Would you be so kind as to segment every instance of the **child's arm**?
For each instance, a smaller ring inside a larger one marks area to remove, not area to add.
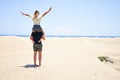
[[[31,17],[30,15],[25,13],[21,12],[21,14],[26,16]]]
[[[50,7],[50,9],[43,14],[42,17],[43,17],[51,11],[52,7]]]

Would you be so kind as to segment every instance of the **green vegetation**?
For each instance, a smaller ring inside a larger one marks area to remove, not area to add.
[[[99,56],[98,59],[103,62],[105,62],[103,61],[107,62],[107,59],[110,57],[104,56]]]
[[[106,56],[99,56],[98,59],[103,62],[107,62],[114,63],[112,59]]]

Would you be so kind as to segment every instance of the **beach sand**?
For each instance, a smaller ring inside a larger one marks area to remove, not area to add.
[[[43,42],[43,53],[42,66],[38,68],[39,67],[35,68],[33,66],[33,61],[32,56],[33,58],[32,42],[27,38],[11,36],[1,36],[0,39],[0,80],[120,80],[120,38],[47,38],[47,40]],[[113,64],[108,62],[107,63],[101,62],[97,57],[100,56],[107,56],[111,58],[114,62]]]

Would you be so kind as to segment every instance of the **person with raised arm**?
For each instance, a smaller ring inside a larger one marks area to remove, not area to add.
[[[40,14],[38,10],[35,11],[33,17],[30,15],[22,12],[21,11],[22,15],[30,17],[34,23],[32,30],[32,32],[37,32],[35,31],[39,32],[43,32],[44,36],[43,38],[45,39],[45,34],[41,26],[40,27],[40,23],[43,17],[51,11],[52,7],[50,7],[49,10],[48,10],[41,15]]]

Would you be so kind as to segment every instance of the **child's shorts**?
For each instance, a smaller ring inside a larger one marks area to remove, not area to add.
[[[42,50],[42,44],[33,44],[33,48],[34,52],[38,52],[37,51],[41,52]]]
[[[41,26],[39,25],[33,25],[32,31],[34,32],[39,31],[37,32],[43,31]]]

